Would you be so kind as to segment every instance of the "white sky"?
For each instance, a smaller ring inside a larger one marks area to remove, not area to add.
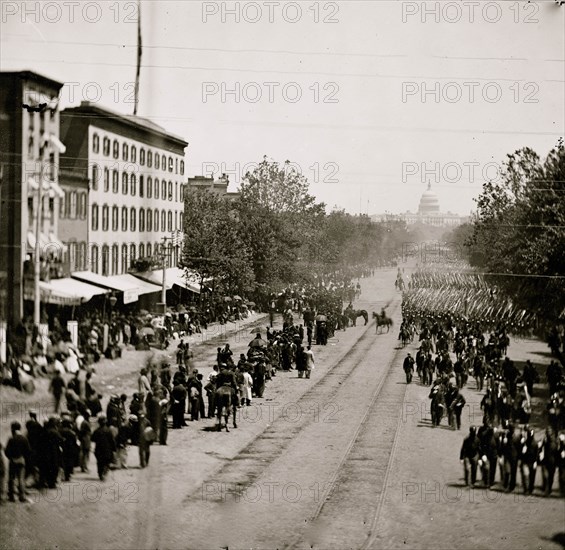
[[[318,199],[353,212],[415,211],[428,180],[439,196],[442,210],[467,214],[473,207],[472,199],[479,192],[484,176],[497,178],[495,165],[519,147],[530,146],[544,156],[565,132],[565,6],[560,7],[552,0],[535,4],[519,1],[407,2],[395,1],[299,2],[303,14],[298,18],[295,3],[236,2],[141,1],[141,10],[144,47],[139,112],[189,141],[187,156],[189,175],[199,175],[215,164],[220,172],[230,172],[231,188],[235,188],[245,164],[259,162],[265,154],[281,162],[288,159],[300,165]],[[62,108],[89,99],[123,113],[133,113],[133,104],[127,102],[135,80],[137,4],[125,1],[12,2],[1,0],[1,70],[30,69],[63,82]],[[239,84],[241,95],[221,97],[222,88],[234,89]],[[437,103],[432,92],[422,101],[423,87],[441,92]],[[231,8],[238,12],[239,22],[225,11]],[[303,96],[291,103],[298,86]],[[253,103],[257,90],[263,92],[260,101]],[[211,92],[204,103],[203,87]]]

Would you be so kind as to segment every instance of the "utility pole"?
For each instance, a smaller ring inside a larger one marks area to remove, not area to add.
[[[167,313],[166,294],[166,259],[168,255],[166,251],[166,241],[173,241],[172,237],[167,237],[162,237],[161,251],[162,273],[161,303],[163,310],[163,315]]]
[[[43,182],[43,160],[42,162],[42,168],[39,177],[37,197],[38,201],[35,234],[34,267],[34,325],[39,329],[40,321],[40,306],[41,302],[40,297],[40,274],[41,268],[40,251],[40,237],[41,229],[43,196],[42,192]]]

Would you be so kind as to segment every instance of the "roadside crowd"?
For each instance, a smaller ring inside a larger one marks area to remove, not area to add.
[[[10,426],[12,434],[3,453],[8,460],[8,468],[0,451],[0,500],[3,496],[7,478],[8,500],[27,500],[26,485],[41,489],[54,489],[60,481],[70,481],[76,469],[88,473],[91,450],[93,446],[99,480],[104,481],[110,469],[128,468],[128,447],[138,446],[140,468],[148,467],[152,444],[167,445],[170,416],[173,430],[187,426],[187,420],[196,421],[205,418],[214,418],[217,412],[216,393],[223,386],[229,387],[233,395],[234,425],[238,408],[251,405],[252,399],[263,397],[266,385],[279,371],[297,370],[298,377],[309,378],[315,365],[314,354],[310,347],[314,333],[312,326],[293,325],[287,316],[282,330],[267,329],[265,340],[259,331],[249,345],[247,354],[241,354],[236,363],[229,343],[217,349],[216,363],[206,381],[193,365],[191,347],[181,339],[176,352],[176,370],[168,362],[150,363],[140,371],[137,381],[137,390],[129,400],[126,394],[110,396],[106,410],[102,411],[101,396],[93,386],[90,371],[83,380],[78,370],[68,383],[57,369],[51,380],[50,389],[54,399],[55,414],[41,424],[34,410],[29,411],[29,418],[24,427],[17,421]]]

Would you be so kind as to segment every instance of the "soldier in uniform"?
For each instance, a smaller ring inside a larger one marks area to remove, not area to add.
[[[473,361],[473,375],[477,384],[477,391],[483,391],[483,387],[485,380],[485,364],[484,359],[482,355],[477,355]]]
[[[497,444],[495,435],[495,431],[491,425],[485,420],[478,431],[478,435],[480,443],[480,454],[479,465],[481,469],[482,477],[484,485],[489,488],[493,486],[495,481],[497,460]]]
[[[542,490],[546,496],[550,496],[552,490],[556,468],[558,460],[558,441],[553,431],[549,428],[547,428],[539,450],[539,454],[538,458],[539,462],[542,467]]]
[[[525,426],[523,435],[520,441],[521,446],[520,453],[520,467],[523,489],[524,494],[532,494],[533,492],[536,474],[538,457],[538,445],[534,435],[534,430],[529,428],[528,426]]]
[[[529,396],[533,398],[533,387],[535,383],[539,382],[539,375],[535,366],[531,362],[530,360],[527,360],[523,371],[522,378],[526,384]]]
[[[501,437],[499,455],[501,457],[502,475],[503,487],[508,492],[514,491],[516,484],[517,471],[520,446],[520,438],[515,432],[513,424],[507,423],[508,427]]]

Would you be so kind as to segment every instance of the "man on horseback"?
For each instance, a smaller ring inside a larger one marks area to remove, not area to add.
[[[228,420],[230,413],[230,408],[233,415],[233,427],[237,429],[236,414],[238,404],[238,387],[236,375],[233,370],[229,369],[226,364],[221,364],[221,369],[216,378],[216,402],[218,421],[218,431],[221,431],[221,417],[224,416],[226,424],[226,431],[229,431],[228,426]]]

